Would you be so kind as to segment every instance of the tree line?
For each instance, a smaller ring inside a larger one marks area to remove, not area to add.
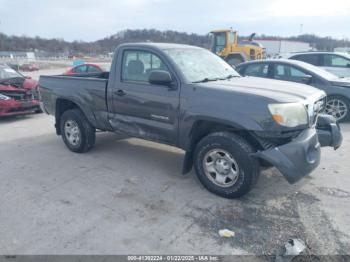
[[[147,41],[154,42],[164,42],[188,44],[208,48],[210,45],[210,39],[209,34],[204,35],[174,31],[170,30],[164,31],[153,29],[148,29],[132,30],[128,29],[117,33],[99,40],[90,42],[80,41],[76,41],[70,42],[63,39],[56,38],[52,39],[45,39],[40,37],[16,36],[9,36],[0,32],[0,51],[41,51],[56,54],[62,54],[67,55],[81,53],[79,54],[91,55],[106,54],[114,51],[117,45],[128,42],[143,42]],[[329,37],[321,37],[309,34],[299,35],[300,36],[285,37],[258,35],[255,39],[263,38],[292,40],[297,41],[308,42],[313,47],[319,50],[331,51],[336,47],[350,47],[350,41],[347,39],[340,40]],[[248,37],[241,36],[240,39],[247,39]]]

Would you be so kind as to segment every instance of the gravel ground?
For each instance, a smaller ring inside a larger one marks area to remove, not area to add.
[[[312,253],[319,255],[350,254],[350,163],[349,159],[350,141],[350,124],[342,124],[344,139],[343,145],[337,152],[329,148],[323,149],[321,165],[310,175],[295,185],[289,185],[275,169],[263,172],[257,185],[248,195],[238,200],[222,199],[206,191],[200,184],[193,172],[185,176],[181,175],[183,152],[175,148],[137,139],[128,139],[107,133],[98,133],[95,149],[85,154],[74,154],[67,150],[60,138],[55,135],[52,117],[43,114],[0,119],[0,195],[0,254],[204,254],[246,254],[273,255],[290,238],[296,237],[306,241]],[[226,239],[220,238],[217,231],[224,228],[235,231],[235,237]]]

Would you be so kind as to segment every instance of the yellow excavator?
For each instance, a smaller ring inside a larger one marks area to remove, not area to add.
[[[231,65],[234,66],[240,63],[247,61],[266,58],[266,54],[265,49],[262,45],[258,43],[253,41],[255,34],[251,35],[248,41],[244,41],[238,44],[238,32],[231,29],[224,29],[222,30],[214,30],[210,32],[211,38],[211,52],[215,53],[221,57],[227,62]]]

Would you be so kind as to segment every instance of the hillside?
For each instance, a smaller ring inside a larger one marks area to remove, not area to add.
[[[0,33],[0,51],[43,51],[55,54],[70,54],[81,53],[90,55],[103,54],[113,51],[118,44],[129,42],[140,42],[144,41],[159,42],[166,42],[187,44],[205,47],[209,47],[210,43],[209,35],[201,35],[193,33],[192,34],[168,30],[169,31],[161,31],[153,29],[133,30],[128,29],[103,39],[92,42],[75,41],[69,42],[62,39],[46,39],[39,37],[17,36],[10,36]],[[266,38],[283,39],[301,41],[310,43],[314,47],[319,50],[333,50],[333,48],[338,47],[350,46],[350,40],[339,40],[328,37],[319,37],[315,35],[303,35],[284,38],[276,36],[270,36],[262,35],[255,38]]]

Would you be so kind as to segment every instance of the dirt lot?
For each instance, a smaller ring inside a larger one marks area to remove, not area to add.
[[[175,148],[135,139],[121,138],[114,134],[101,133],[97,135],[96,147],[88,154],[74,154],[67,150],[60,138],[54,134],[53,118],[42,114],[0,120],[0,222],[0,254],[204,254],[255,254],[272,255],[288,238],[295,237],[305,240],[315,254],[350,254],[350,124],[343,124],[344,144],[339,150],[323,149],[322,163],[314,173],[296,185],[289,185],[276,170],[265,171],[261,176],[256,188],[244,198],[237,200],[226,200],[209,193],[201,186],[194,173],[185,176],[181,175],[183,152]],[[227,239],[219,238],[218,229],[229,228],[236,233],[235,237]]]

